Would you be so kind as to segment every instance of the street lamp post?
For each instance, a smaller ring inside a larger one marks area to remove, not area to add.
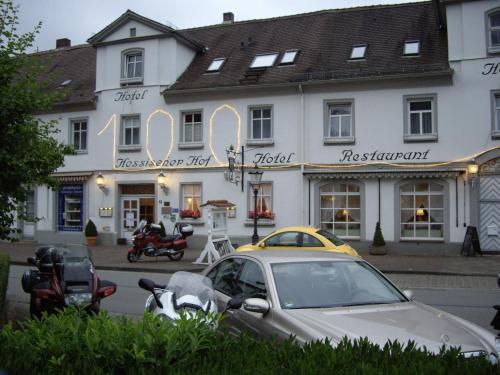
[[[259,168],[255,165],[254,169],[249,172],[251,185],[252,185],[254,196],[254,225],[253,223],[254,231],[252,237],[252,244],[254,245],[258,242],[259,238],[257,231],[257,222],[258,218],[257,209],[257,197],[261,182],[263,173]]]

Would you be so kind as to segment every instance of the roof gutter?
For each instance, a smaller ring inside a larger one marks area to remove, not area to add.
[[[369,82],[387,81],[406,78],[439,77],[452,77],[454,71],[450,68],[446,69],[446,70],[416,73],[407,73],[388,75],[348,78],[333,79],[325,80],[315,80],[299,82],[292,82],[249,85],[226,86],[189,89],[165,89],[162,93],[166,101],[170,97],[176,97],[193,94],[201,94],[217,92],[221,91],[226,92],[234,92],[274,88],[295,88],[299,83],[302,87],[307,86],[319,86],[331,84]]]

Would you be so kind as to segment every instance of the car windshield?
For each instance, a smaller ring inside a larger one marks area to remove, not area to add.
[[[338,246],[345,244],[345,242],[332,233],[325,230],[318,230],[316,233],[326,238],[335,245]]]
[[[372,267],[363,261],[310,261],[306,262],[292,262],[272,264],[272,271],[282,309],[321,308],[355,306],[396,303],[408,301],[405,296]]]

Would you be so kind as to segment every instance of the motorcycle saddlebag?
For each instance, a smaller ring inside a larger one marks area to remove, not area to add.
[[[173,242],[173,248],[176,250],[181,250],[186,248],[187,246],[187,241],[184,239],[180,239]]]

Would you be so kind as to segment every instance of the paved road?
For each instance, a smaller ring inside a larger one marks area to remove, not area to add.
[[[489,277],[466,277],[389,274],[389,278],[402,289],[412,289],[416,300],[420,301],[451,313],[476,323],[492,332],[497,333],[489,324],[495,313],[492,306],[500,303],[500,290],[496,285],[496,279]],[[158,283],[166,283],[168,279],[168,274],[113,271],[99,270],[99,276],[104,279],[108,279],[118,284],[118,293],[103,300],[102,307],[113,314],[139,317],[143,314],[144,303],[148,295],[147,291],[141,289],[136,285],[140,277],[147,277]],[[11,266],[7,296],[9,302],[8,315],[10,319],[28,316],[29,298],[27,294],[23,292],[20,281],[22,274],[29,267],[19,266]]]

